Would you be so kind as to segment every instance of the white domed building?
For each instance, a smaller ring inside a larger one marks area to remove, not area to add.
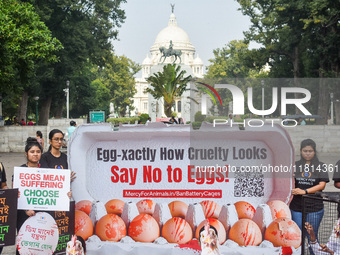
[[[174,13],[171,13],[167,27],[166,27],[159,32],[153,45],[150,50],[150,55],[147,55],[142,64],[142,78],[136,78],[136,86],[137,92],[133,99],[136,113],[148,113],[153,122],[158,118],[165,117],[163,106],[163,99],[156,100],[150,95],[143,92],[149,85],[146,80],[150,76],[155,73],[163,70],[164,65],[175,62],[175,63],[181,66],[181,70],[185,70],[186,72],[185,76],[191,75],[192,77],[203,78],[204,67],[203,62],[196,53],[195,48],[191,43],[188,34],[183,29],[178,26]],[[187,91],[179,98],[177,98],[174,106],[174,110],[177,114],[177,116],[182,118],[186,121],[194,121],[190,119],[190,111],[193,107],[198,109],[198,105],[187,98],[192,96],[192,92]],[[173,50],[181,50],[181,56],[175,61],[175,56],[168,57],[164,60],[160,51],[160,47],[169,48],[170,42],[171,40],[173,47]],[[188,88],[193,87],[193,84],[188,84]],[[201,99],[194,97],[199,101]]]

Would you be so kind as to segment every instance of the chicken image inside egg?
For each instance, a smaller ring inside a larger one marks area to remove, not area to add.
[[[218,236],[218,231],[213,226],[209,225],[209,222],[207,221],[204,226],[200,229],[199,234],[199,244],[200,242],[202,252],[201,255],[209,255],[207,254],[216,255],[220,255],[219,249],[218,247],[219,243]]]
[[[72,240],[67,243],[66,251],[66,255],[84,255],[85,253],[85,248],[80,240],[77,239],[80,238],[74,235],[73,235],[71,239]]]

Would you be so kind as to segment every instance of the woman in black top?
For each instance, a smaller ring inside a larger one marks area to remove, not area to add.
[[[26,163],[20,166],[23,167],[32,167],[37,168],[41,167],[40,161],[42,156],[42,148],[40,144],[37,140],[38,139],[29,137],[26,142],[25,151],[25,155],[27,159],[27,163]],[[28,218],[35,215],[37,211],[31,210],[18,210],[17,217],[17,229],[18,233],[21,227]],[[71,194],[71,190],[68,194],[69,198],[71,198],[72,192]],[[18,252],[17,250],[17,254],[19,254]]]
[[[42,149],[41,145],[40,144],[37,140],[38,139],[34,138],[29,137],[26,142],[25,151],[25,155],[27,159],[27,163],[24,164],[19,167],[32,167],[39,168],[40,166],[39,161],[41,157]],[[28,218],[35,215],[37,213],[33,210],[18,210],[17,215],[17,229],[18,233],[21,227]],[[16,252],[17,255],[19,254],[17,250]]]
[[[64,135],[62,131],[58,129],[54,129],[50,131],[49,136],[49,140],[50,146],[48,151],[42,155],[40,162],[42,168],[66,169],[68,169],[67,155],[61,152],[60,150],[64,141]]]
[[[298,225],[301,230],[303,230],[302,223],[302,195],[313,194],[324,189],[329,180],[327,170],[324,163],[319,161],[316,154],[316,145],[314,141],[310,139],[306,139],[301,142],[300,150],[301,154],[301,159],[295,163],[295,187],[292,191],[293,198],[290,204],[290,208],[292,215],[292,220]],[[305,208],[306,214],[306,222],[309,222],[313,227],[314,231],[317,236],[319,226],[324,214],[324,206],[322,200],[307,200],[312,202],[307,203]],[[310,254],[313,254],[312,250]]]
[[[40,167],[39,160],[40,162],[42,148],[40,144],[37,140],[38,139],[34,138],[29,137],[26,142],[25,151],[25,155],[27,159],[27,163],[24,164],[19,167],[33,167],[38,168]],[[17,223],[17,230],[19,231],[24,222],[31,216],[35,215],[35,211],[33,210],[18,210]]]

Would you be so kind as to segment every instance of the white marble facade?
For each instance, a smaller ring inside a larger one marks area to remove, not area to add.
[[[161,64],[160,59],[162,55],[159,48],[163,46],[168,50],[171,40],[173,45],[173,50],[182,50],[181,61],[178,58],[175,63],[181,65],[181,69],[186,71],[186,75],[191,75],[197,78],[203,78],[204,67],[203,62],[196,53],[195,48],[191,43],[188,34],[183,29],[178,26],[174,13],[171,13],[167,27],[166,27],[159,32],[154,43],[142,64],[142,77],[135,79],[137,92],[133,99],[134,100],[135,114],[140,113],[148,113],[152,120],[156,122],[156,118],[165,117],[163,106],[163,100],[156,100],[150,95],[143,92],[149,85],[145,80],[152,74],[163,70],[163,64]],[[200,105],[198,105],[188,98],[188,95],[192,97],[193,92],[187,91],[180,98],[176,99],[176,106],[173,110],[177,112],[178,117],[182,117],[186,121],[193,121],[190,117],[190,111],[195,112],[200,109]],[[174,59],[174,55],[165,59],[164,64],[173,63]],[[188,87],[194,87],[194,84],[188,84]],[[196,101],[200,101],[201,99],[195,96]]]

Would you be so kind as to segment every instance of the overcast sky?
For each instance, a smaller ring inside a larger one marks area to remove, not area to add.
[[[239,4],[233,0],[132,0],[127,0],[128,3],[122,4],[122,8],[126,11],[126,19],[119,31],[119,41],[114,41],[114,48],[117,55],[124,55],[136,62],[141,64],[153,45],[158,34],[163,28],[167,27],[171,9],[170,4],[175,4],[174,13],[176,17],[178,26],[184,30],[188,35],[199,56],[203,61],[205,66],[210,64],[209,59],[213,58],[213,50],[219,48],[223,47],[232,40],[244,38],[243,31],[249,30],[250,22],[249,17],[245,16],[238,10]]]

